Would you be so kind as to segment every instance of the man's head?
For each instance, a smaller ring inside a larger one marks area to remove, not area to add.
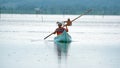
[[[70,21],[70,18],[68,18],[68,21]]]
[[[62,23],[58,23],[58,26],[62,26]]]
[[[60,26],[61,28],[62,24],[63,23],[57,23],[59,27]]]

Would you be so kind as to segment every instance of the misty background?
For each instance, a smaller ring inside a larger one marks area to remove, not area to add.
[[[36,14],[34,13],[41,14],[79,14],[89,9],[93,9],[94,10],[90,13],[88,14],[95,14],[102,15],[100,14],[111,15],[120,15],[120,0],[0,0],[0,13],[12,13],[27,14]]]

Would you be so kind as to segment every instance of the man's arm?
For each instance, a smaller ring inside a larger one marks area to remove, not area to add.
[[[65,31],[66,29],[66,32],[68,32],[68,28],[66,24],[65,28],[66,27]]]
[[[52,33],[55,34],[56,34],[57,30],[57,29]]]

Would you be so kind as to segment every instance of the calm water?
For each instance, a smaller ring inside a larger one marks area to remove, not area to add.
[[[1,14],[0,23],[0,68],[120,68],[120,20],[120,16],[96,16],[98,15],[90,16],[88,15],[84,16],[73,22],[73,25],[69,27],[69,34],[70,34],[72,38],[72,42],[70,43],[54,43],[53,39],[56,35],[51,36],[45,40],[42,39],[54,31],[57,26],[55,22],[58,21],[62,21],[67,20],[67,18],[73,19],[79,15],[31,15],[23,14],[25,15],[15,14]]]

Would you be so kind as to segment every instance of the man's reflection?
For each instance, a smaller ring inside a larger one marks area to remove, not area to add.
[[[59,62],[61,62],[62,57],[63,58],[67,59],[68,51],[70,44],[70,42],[68,43],[55,42],[54,41],[55,47],[56,51],[57,49],[57,54]]]

